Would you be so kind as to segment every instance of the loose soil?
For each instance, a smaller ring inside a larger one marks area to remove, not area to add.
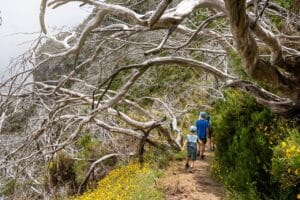
[[[185,169],[185,161],[180,161],[172,162],[162,177],[157,181],[158,187],[163,189],[167,195],[167,200],[221,200],[225,199],[225,190],[222,185],[211,179],[209,170],[210,168],[209,166],[213,158],[214,154],[210,152],[206,152],[206,155],[204,159],[197,158],[192,172]]]

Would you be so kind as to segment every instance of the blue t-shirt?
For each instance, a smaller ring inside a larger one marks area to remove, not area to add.
[[[207,129],[209,125],[208,126],[208,121],[206,120],[201,119],[196,121],[197,135],[199,139],[207,138],[206,137],[206,129]]]

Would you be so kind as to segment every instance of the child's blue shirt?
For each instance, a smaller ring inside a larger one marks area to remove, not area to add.
[[[187,140],[188,146],[192,146],[196,145],[198,137],[197,136],[197,135],[188,134],[187,136]]]

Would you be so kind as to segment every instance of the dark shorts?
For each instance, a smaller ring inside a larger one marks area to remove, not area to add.
[[[199,138],[199,141],[203,143],[204,144],[206,144],[207,140],[206,138]]]
[[[197,146],[188,146],[187,149],[187,154],[188,158],[192,160],[196,160]]]

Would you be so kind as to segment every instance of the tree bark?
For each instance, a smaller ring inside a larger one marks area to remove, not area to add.
[[[278,40],[273,37],[272,33],[265,31],[261,26],[254,24],[252,27],[251,24],[254,20],[249,17],[246,12],[246,0],[225,0],[225,6],[229,20],[231,30],[235,43],[238,52],[241,57],[243,66],[247,74],[257,80],[262,81],[266,83],[273,89],[279,91],[287,97],[289,97],[293,100],[295,104],[299,103],[299,94],[300,90],[299,85],[299,78],[290,76],[288,76],[277,69],[277,66],[283,66],[284,64],[282,53],[281,46]],[[263,60],[259,56],[259,49],[256,41],[251,33],[251,27],[253,32],[253,33],[267,45],[270,49],[272,53],[271,58],[271,62]]]

